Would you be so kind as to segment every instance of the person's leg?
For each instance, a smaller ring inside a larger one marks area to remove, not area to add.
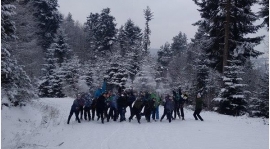
[[[81,122],[79,118],[79,111],[75,111],[75,114],[77,121],[78,119],[78,123],[82,123]]]
[[[94,120],[95,116],[95,110],[96,110],[93,106],[91,110],[92,114],[92,120]]]
[[[74,112],[74,111],[71,110],[68,118],[67,124],[69,124],[71,118]]]
[[[83,113],[83,106],[80,106],[80,118],[82,121]]]
[[[156,119],[159,119],[159,105],[156,109],[155,114],[156,112]]]
[[[164,107],[163,115],[161,117],[160,121],[162,121],[165,116],[166,114],[167,116],[167,113]]]
[[[172,119],[172,111],[168,110],[167,111],[167,116],[169,120],[170,123]]]
[[[197,110],[195,110],[193,114],[193,115],[196,121],[197,119],[198,121],[197,115],[196,117],[197,113]]]
[[[184,114],[183,105],[181,105],[180,108],[182,120],[184,120]]]
[[[200,120],[203,121],[202,117],[200,115],[201,110],[202,109],[198,110],[197,115]]]

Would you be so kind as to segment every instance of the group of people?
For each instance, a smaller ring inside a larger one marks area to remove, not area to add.
[[[104,123],[104,120],[110,121],[111,118],[114,121],[121,120],[119,122],[126,121],[126,110],[129,106],[130,112],[130,116],[128,119],[130,123],[135,115],[139,124],[142,116],[144,116],[148,123],[152,120],[156,121],[159,117],[159,106],[162,105],[164,106],[164,110],[160,120],[160,121],[164,120],[165,115],[170,122],[176,118],[177,115],[180,119],[185,120],[183,107],[189,96],[185,93],[182,93],[180,88],[171,95],[167,94],[164,98],[160,97],[158,94],[149,92],[143,92],[137,93],[132,90],[128,90],[124,91],[119,89],[117,93],[114,93],[110,91],[106,91],[106,84],[102,84],[104,86],[96,91],[93,98],[90,93],[82,93],[78,94],[71,107],[70,113],[68,119],[67,123],[68,125],[73,114],[75,114],[76,120],[80,123],[82,119],[90,121],[95,119],[95,116],[97,116],[97,121],[101,119],[101,123]],[[195,110],[193,115],[196,120],[200,119],[202,122],[203,120],[200,114],[203,104],[200,93],[198,93],[196,99],[196,103]]]

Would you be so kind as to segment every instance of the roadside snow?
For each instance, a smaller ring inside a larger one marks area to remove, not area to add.
[[[80,124],[75,121],[75,116],[72,117],[70,124],[66,124],[73,98],[44,98],[33,102],[29,105],[19,108],[10,108],[3,106],[1,116],[2,116],[1,143],[3,149],[67,149],[88,148],[103,149],[107,148],[114,149],[133,149],[137,148],[144,149],[148,148],[153,149],[165,149],[163,148],[177,149],[181,148],[188,149],[215,149],[213,148],[224,149],[232,148],[239,149],[268,149],[269,133],[268,119],[264,120],[260,118],[249,118],[245,116],[239,117],[233,117],[210,112],[202,112],[201,115],[205,121],[203,122],[194,120],[192,111],[185,109],[186,120],[184,121],[178,119],[170,123],[164,119],[162,122],[155,122],[147,123],[143,117],[140,125],[135,119],[131,122],[115,122],[111,121],[102,125],[100,121],[83,121]],[[160,115],[162,115],[163,107],[160,107]],[[130,115],[128,111],[126,118]]]

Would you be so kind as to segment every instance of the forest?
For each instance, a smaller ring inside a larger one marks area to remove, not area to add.
[[[150,54],[151,46],[151,22],[155,14],[150,7],[146,6],[141,17],[145,19],[145,28],[140,28],[136,23],[129,19],[117,29],[116,18],[112,16],[110,8],[104,8],[98,13],[92,13],[89,9],[89,15],[83,24],[73,19],[71,13],[65,16],[59,12],[57,0],[1,0],[1,100],[3,106],[22,106],[35,99],[46,97],[54,98],[73,97],[80,92],[88,92],[93,93],[106,80],[108,84],[108,88],[114,91],[120,87],[137,91],[146,91],[155,92],[162,96],[166,94],[172,94],[173,90],[180,88],[188,95],[191,103],[198,92],[202,93],[202,97],[207,106],[207,110],[234,116],[247,115],[253,117],[269,117],[269,76],[268,59],[260,58],[264,53],[254,49],[267,37],[261,36],[248,37],[247,34],[255,34],[258,30],[264,28],[268,33],[269,27],[269,0],[192,0],[199,8],[201,19],[195,20],[193,25],[199,27],[196,33],[189,43],[185,33],[179,30],[172,39],[172,43],[167,42],[162,45],[155,56]],[[250,8],[256,4],[260,6],[260,10],[256,13]],[[257,20],[261,20],[260,24],[254,25]],[[259,59],[261,63],[256,63]]]

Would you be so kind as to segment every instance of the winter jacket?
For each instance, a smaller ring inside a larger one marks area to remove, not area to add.
[[[170,99],[166,99],[165,107],[163,107],[167,110],[173,111],[174,107],[174,101]]]
[[[154,108],[155,101],[151,99],[151,100],[146,101],[145,108],[147,110],[153,110]]]
[[[106,81],[104,81],[102,87],[102,88],[97,89],[94,95],[94,99],[95,97],[96,99],[100,97],[106,90]]]
[[[85,99],[85,107],[90,108],[92,105],[92,99],[87,99],[89,98]]]
[[[118,98],[117,103],[118,107],[127,107],[127,100],[126,96],[122,95]]]
[[[98,88],[100,89],[97,89],[94,95],[94,98],[98,99],[101,95],[102,93],[102,88]]]
[[[142,99],[143,98],[137,98],[139,99],[135,100],[133,107],[137,108],[135,109],[140,109],[141,110],[144,104],[142,103],[144,103]]]
[[[118,96],[116,95],[112,95],[109,99],[109,106],[112,108],[116,108],[117,110],[117,104]]]
[[[154,107],[157,108],[159,106],[161,101],[159,100],[161,100],[159,96],[154,93],[151,94],[151,99],[155,99]]]
[[[136,99],[135,95],[131,94],[132,95],[128,96],[128,104],[132,104]]]
[[[204,105],[202,98],[197,98],[196,96],[196,104],[195,109],[197,110],[201,110],[203,105]]]
[[[71,105],[71,110],[74,111],[80,110],[79,109],[79,104],[78,99],[75,99],[73,102],[72,107]]]
[[[97,100],[96,106],[97,110],[101,111],[105,109],[106,107],[106,98],[104,96],[100,96]]]
[[[85,99],[81,97],[81,98],[78,99],[79,106],[82,107],[83,107],[85,102],[84,100]]]

